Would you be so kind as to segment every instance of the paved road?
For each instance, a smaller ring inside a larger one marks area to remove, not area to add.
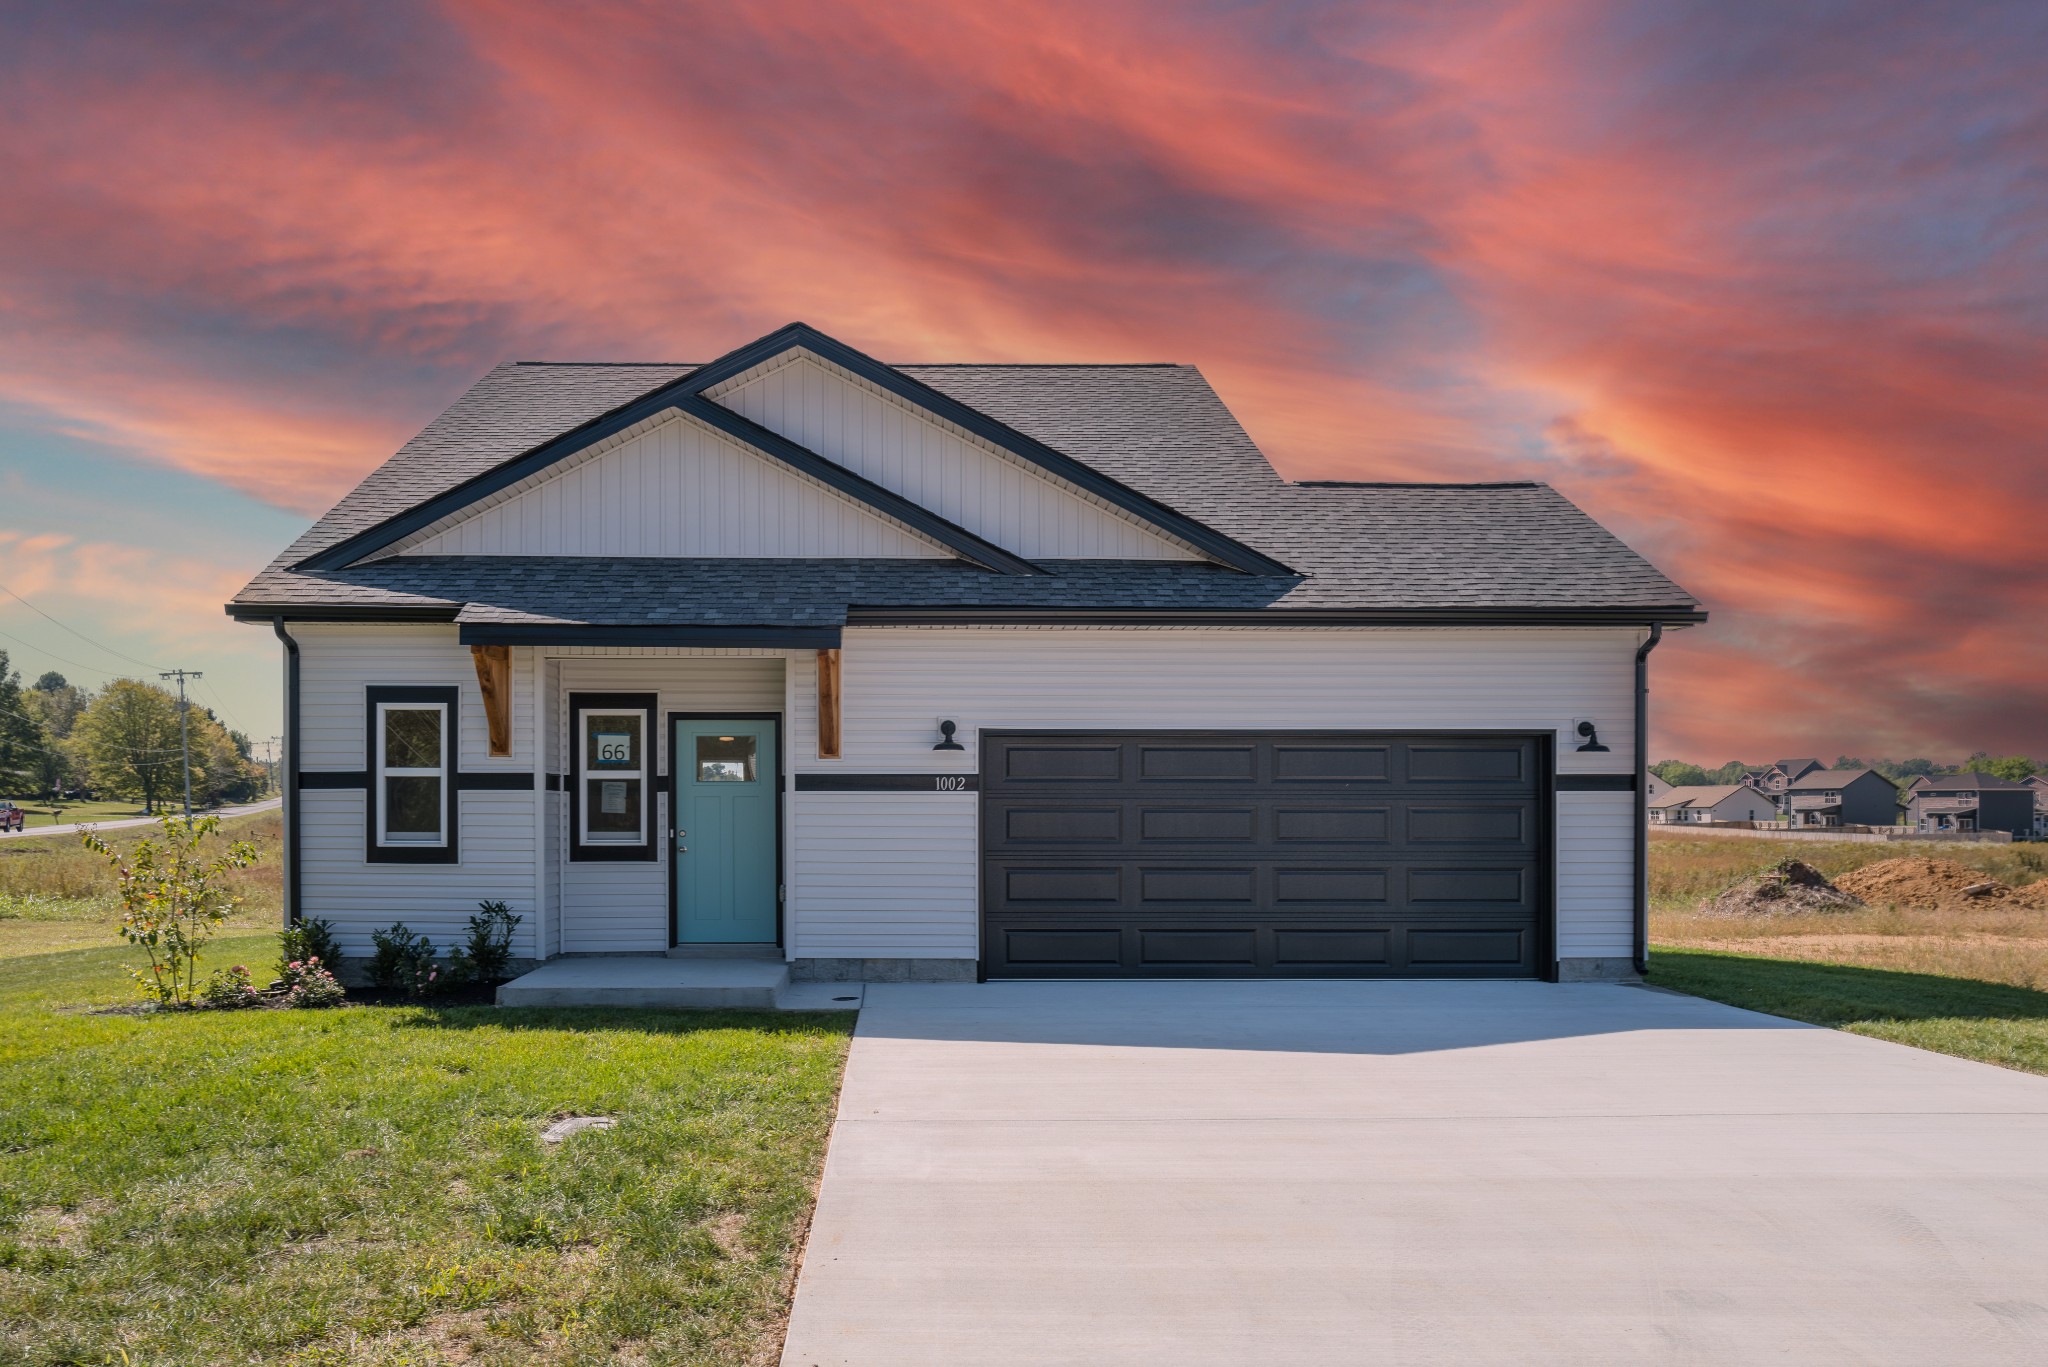
[[[108,821],[92,821],[45,826],[32,826],[22,831],[0,833],[0,838],[19,838],[74,834],[86,827],[101,831],[156,824],[157,817],[142,817]],[[225,817],[243,816],[276,808],[281,805],[281,798],[251,804],[222,807],[209,814]]]
[[[2048,1351],[2048,1080],[1644,989],[1599,985],[1308,982],[868,986],[794,1307],[784,1367],[947,1364],[1460,1364],[2038,1364]]]

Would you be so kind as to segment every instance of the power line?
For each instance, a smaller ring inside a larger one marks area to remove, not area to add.
[[[3,584],[0,584],[0,590],[62,629],[102,651],[152,670],[160,670],[159,666],[106,646],[56,618]]]
[[[120,676],[95,666],[86,665],[50,651],[34,643],[5,632],[0,632],[0,636],[12,641],[39,654],[44,655],[61,663],[98,675],[104,679],[112,679]]]

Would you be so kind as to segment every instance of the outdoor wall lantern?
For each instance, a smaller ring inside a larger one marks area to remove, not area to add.
[[[955,739],[957,724],[952,720],[942,720],[938,723],[941,739],[932,748],[936,751],[962,751],[965,747]]]
[[[1595,724],[1589,720],[1582,720],[1577,723],[1576,734],[1585,738],[1585,742],[1577,747],[1577,752],[1608,752],[1610,748],[1599,741]]]

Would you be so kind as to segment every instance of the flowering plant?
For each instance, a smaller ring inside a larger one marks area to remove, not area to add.
[[[258,1005],[261,999],[247,966],[236,964],[225,970],[215,970],[202,992],[204,1005],[216,1009],[236,1009]]]
[[[159,821],[160,835],[140,840],[124,857],[90,828],[81,833],[84,846],[106,858],[115,870],[123,913],[119,934],[149,955],[148,968],[128,970],[144,993],[163,1005],[192,1006],[198,993],[197,962],[202,949],[232,912],[238,900],[215,881],[230,870],[248,867],[257,857],[254,844],[238,840],[210,859],[205,856],[205,843],[219,831],[219,818],[211,817],[189,822],[164,814]]]
[[[345,989],[323,965],[320,959],[316,956],[301,960],[288,961],[284,967],[285,1005],[292,1008],[313,1009],[340,1005],[346,998]]]

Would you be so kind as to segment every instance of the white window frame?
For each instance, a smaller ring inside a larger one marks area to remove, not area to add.
[[[376,704],[375,773],[378,820],[374,838],[379,848],[432,849],[448,847],[453,815],[449,759],[452,742],[448,704],[436,701],[381,701]],[[385,716],[391,711],[431,711],[439,714],[440,764],[431,768],[391,766],[387,761],[388,730]],[[389,828],[391,809],[385,778],[436,778],[440,784],[440,823],[437,835],[430,838],[412,834],[393,834]]]
[[[643,847],[649,844],[648,831],[651,775],[648,760],[655,741],[648,714],[638,708],[592,707],[577,709],[572,731],[575,748],[578,824],[577,843],[586,847]],[[638,780],[641,786],[636,815],[639,824],[631,837],[623,832],[591,832],[589,822],[592,806],[588,786],[592,780]],[[593,718],[631,718],[641,731],[637,768],[630,770],[615,768],[592,768],[590,762],[588,721]]]

